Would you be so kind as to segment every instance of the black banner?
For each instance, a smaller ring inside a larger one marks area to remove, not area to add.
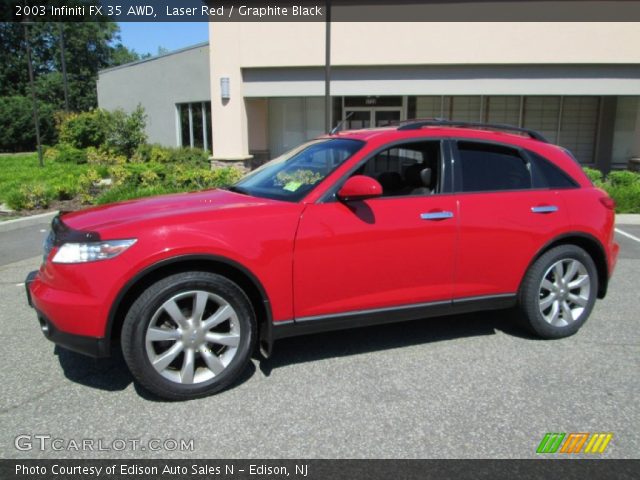
[[[404,22],[442,22],[511,21],[544,22],[566,21],[571,22],[640,21],[640,0],[475,0],[300,0],[296,1],[264,0],[0,0],[0,21],[20,22],[31,21],[79,22],[83,21],[152,22],[250,22],[327,21],[330,5],[330,18],[332,22]]]
[[[119,479],[210,479],[243,480],[247,479],[300,480],[357,480],[466,479],[519,479],[538,478],[547,480],[558,479],[637,479],[640,475],[640,460],[591,460],[585,459],[545,460],[314,460],[136,460],[0,460],[0,476],[1,480],[25,479],[58,480]]]

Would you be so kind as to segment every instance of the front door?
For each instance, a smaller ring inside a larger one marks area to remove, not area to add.
[[[442,155],[439,141],[423,141],[394,147],[379,153],[370,159],[354,173],[371,176],[379,180],[383,187],[383,197],[346,203],[334,199],[308,205],[301,218],[296,238],[294,258],[294,307],[296,319],[399,306],[414,306],[425,303],[451,301],[453,289],[454,255],[456,246],[457,206],[455,195],[440,194]],[[427,168],[434,169],[429,185],[418,185],[419,173]]]

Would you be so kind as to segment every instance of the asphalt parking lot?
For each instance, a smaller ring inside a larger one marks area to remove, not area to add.
[[[607,299],[598,302],[590,320],[575,337],[556,341],[537,341],[514,324],[511,312],[487,313],[435,319],[290,339],[279,342],[270,361],[255,362],[236,386],[216,396],[190,402],[172,403],[156,400],[134,384],[121,358],[96,361],[55,347],[41,335],[33,311],[26,305],[23,280],[40,263],[39,248],[45,224],[0,234],[0,321],[3,345],[2,394],[0,398],[0,447],[5,458],[157,458],[459,458],[532,458],[545,432],[612,432],[613,438],[603,458],[638,458],[640,450],[640,334],[638,308],[640,269],[640,241],[618,234],[622,251]],[[194,440],[192,451],[132,450],[130,440],[139,440],[142,448],[152,439]],[[51,436],[63,450],[41,449],[37,440],[31,450],[17,450],[14,439],[21,434]],[[72,444],[87,439],[100,441],[102,446],[119,450],[118,440],[127,440],[126,450],[76,451]],[[640,226],[619,225],[620,230],[640,238]]]

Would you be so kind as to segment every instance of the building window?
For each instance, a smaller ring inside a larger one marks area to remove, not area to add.
[[[178,141],[178,146],[200,148],[207,151],[211,151],[211,102],[207,101],[205,102],[198,102],[177,104],[178,132],[179,136]]]
[[[584,164],[593,164],[595,160],[595,147],[598,134],[598,120],[600,113],[601,97],[595,96],[490,96],[419,96],[415,98],[415,117],[420,118],[443,118],[448,120],[474,122],[481,121],[488,123],[513,125],[532,129],[541,132],[551,143],[556,143],[571,150],[577,159]],[[634,127],[637,97],[627,97],[626,102],[618,111],[619,138],[632,135]],[[629,152],[614,152],[614,160],[626,156]]]
[[[521,97],[517,96],[486,96],[484,99],[484,120],[488,123],[513,125],[517,127],[520,123],[520,119]]]
[[[561,104],[561,97],[557,96],[529,96],[524,99],[523,127],[534,130],[539,132],[551,142],[556,144],[560,122]]]
[[[593,165],[598,124],[598,119],[600,104],[600,98],[591,96],[571,96],[562,98],[562,113],[557,143],[570,150],[581,163]]]
[[[324,134],[324,97],[288,97],[286,98],[270,98],[268,107],[269,117],[269,147],[272,159],[308,140]]]
[[[617,96],[613,138],[612,164],[617,167],[626,167],[628,160],[634,156],[640,154],[640,121],[640,96]]]

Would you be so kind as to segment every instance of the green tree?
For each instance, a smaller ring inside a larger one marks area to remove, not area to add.
[[[75,111],[87,111],[97,106],[96,80],[99,70],[138,60],[142,57],[134,51],[127,49],[121,42],[118,25],[113,22],[80,22],[63,24],[66,66],[68,82],[70,110]],[[35,22],[28,25],[35,80],[35,89],[44,123],[53,126],[53,111],[64,109],[64,92],[62,72],[59,24],[51,22]],[[17,104],[22,108],[26,103],[15,98],[22,97],[28,98],[30,94],[29,86],[24,25],[19,23],[0,22],[0,99],[12,96],[12,100],[0,102],[0,110],[1,118],[10,119],[9,104],[15,109]],[[0,148],[4,150],[35,149],[35,135],[32,124],[21,136],[22,140],[13,146],[3,143]],[[24,136],[30,136],[34,140],[25,144]],[[4,140],[10,140],[5,136]]]

